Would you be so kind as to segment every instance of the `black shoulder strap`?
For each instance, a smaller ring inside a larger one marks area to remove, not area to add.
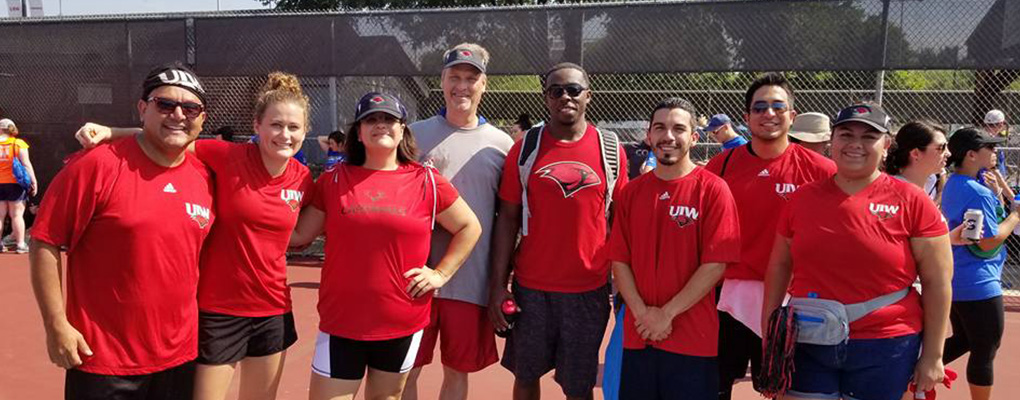
[[[721,168],[719,176],[724,177],[727,167],[730,158],[736,150],[741,147],[735,147],[737,148],[732,148],[728,150],[723,162],[723,164]]]
[[[523,166],[533,151],[538,147],[541,130],[543,129],[543,125],[539,125],[529,129],[524,136],[521,151],[518,160],[518,166]]]

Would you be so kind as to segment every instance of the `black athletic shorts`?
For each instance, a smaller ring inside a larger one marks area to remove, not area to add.
[[[106,375],[94,374],[74,369],[67,370],[65,380],[65,400],[191,400],[193,396],[195,362],[192,361],[166,370],[144,375]]]
[[[419,331],[411,335],[394,339],[374,341],[367,341],[348,339],[319,332],[316,343],[312,366],[313,372],[321,376],[338,379],[351,380],[359,380],[363,378],[367,368],[393,373],[406,373],[412,369],[416,357],[418,353],[423,331]]]
[[[282,315],[263,317],[243,317],[204,312],[199,312],[199,352],[197,363],[205,365],[217,365],[232,364],[247,357],[263,357],[284,351],[296,342],[297,336],[293,314],[289,312]]]
[[[507,339],[501,364],[513,373],[516,379],[525,382],[536,381],[551,370],[555,369],[555,381],[559,383],[565,395],[572,397],[585,397],[591,394],[597,380],[599,368],[599,350],[605,333],[611,310],[608,284],[591,291],[578,293],[550,292],[526,288],[514,282],[512,290],[515,300],[521,310]]]
[[[17,183],[5,183],[0,185],[0,201],[23,201],[27,199],[27,190]]]

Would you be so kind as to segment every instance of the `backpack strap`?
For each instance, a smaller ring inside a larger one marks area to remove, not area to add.
[[[895,303],[899,301],[907,296],[911,288],[909,287],[895,292],[874,298],[863,302],[845,305],[848,322],[853,322],[863,317],[872,312]]]
[[[603,131],[595,127],[599,135],[600,150],[603,167],[606,178],[605,209],[605,215],[608,221],[610,214],[610,208],[613,200],[612,198],[617,180],[620,174],[620,166],[619,143],[617,135],[611,131]]]
[[[527,184],[537,156],[542,132],[544,125],[538,124],[527,131],[522,139],[521,150],[517,163],[522,192],[522,221],[521,236],[527,236],[529,231],[529,219],[531,214],[528,203],[528,191]]]

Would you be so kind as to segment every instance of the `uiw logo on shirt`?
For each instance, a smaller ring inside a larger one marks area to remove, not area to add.
[[[775,183],[775,191],[779,197],[785,200],[789,200],[789,196],[793,194],[797,189],[797,185],[789,183]]]
[[[280,197],[292,210],[292,212],[296,212],[300,207],[301,202],[303,197],[303,192],[295,190],[282,189],[281,192]]]
[[[895,206],[883,204],[873,203],[869,203],[869,209],[870,213],[880,219],[887,219],[895,216],[900,209],[900,206]]]
[[[204,229],[208,225],[210,221],[211,213],[209,209],[205,207],[198,205],[190,203],[185,203],[186,209],[187,214],[198,224],[200,228]]]
[[[697,220],[699,214],[697,209],[687,206],[671,205],[669,209],[669,216],[681,229],[691,224]]]

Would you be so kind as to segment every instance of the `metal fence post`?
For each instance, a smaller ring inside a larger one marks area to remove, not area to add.
[[[880,105],[882,105],[884,86],[885,71],[887,67],[887,57],[889,30],[889,12],[891,0],[884,0],[883,3],[882,19],[881,52],[881,60],[880,69],[876,75],[875,90],[875,102]]]
[[[196,60],[196,40],[194,18],[188,18],[185,20],[186,26],[186,62],[189,67],[194,67]]]

